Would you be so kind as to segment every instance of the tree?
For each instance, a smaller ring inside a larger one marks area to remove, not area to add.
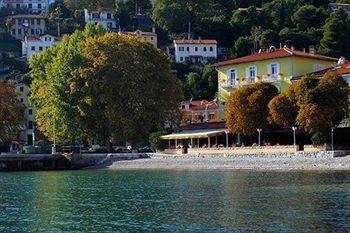
[[[32,79],[31,90],[31,101],[37,107],[36,122],[39,130],[51,141],[55,140],[61,143],[69,143],[77,139],[81,139],[84,135],[84,131],[81,127],[80,116],[80,111],[78,108],[79,96],[72,94],[72,80],[79,74],[78,72],[84,62],[83,51],[83,41],[90,36],[94,35],[96,36],[104,34],[105,30],[99,25],[94,25],[88,24],[84,31],[77,31],[69,37],[64,37],[62,43],[56,46],[52,46],[41,53],[32,57],[30,61],[30,66],[31,70],[30,75]]]
[[[19,131],[18,129],[23,117],[23,110],[17,98],[17,93],[16,95],[15,89],[13,85],[0,80],[0,143],[5,142],[10,140],[15,139]]]
[[[297,105],[295,90],[296,85],[292,84],[288,89],[287,92],[285,92],[281,93],[273,98],[268,105],[269,109],[269,115],[268,119],[271,125],[274,123],[278,125],[286,128],[290,128],[296,125],[296,118],[298,114],[299,108]]]
[[[306,30],[309,28],[322,27],[328,15],[328,11],[322,8],[318,8],[312,5],[305,5],[300,8],[293,14],[292,19],[293,23],[296,25],[299,30]]]
[[[100,26],[88,25],[85,31],[75,33],[71,36],[64,39],[62,43],[57,46],[51,47],[31,60],[32,76],[33,82],[31,90],[33,94],[32,99],[38,109],[37,114],[38,127],[49,139],[53,140],[53,130],[56,131],[56,138],[60,143],[69,142],[79,139],[92,139],[108,145],[112,141],[127,140],[134,142],[147,139],[151,130],[159,128],[170,112],[177,108],[182,98],[181,84],[170,72],[170,64],[168,58],[161,52],[148,43],[133,36],[119,35],[112,33],[106,33]]]
[[[241,37],[236,41],[235,41],[233,49],[230,54],[234,57],[240,57],[250,55],[254,50],[254,42],[253,38],[249,37]]]
[[[343,56],[350,56],[350,46],[348,42],[350,39],[350,18],[344,10],[340,9],[332,13],[326,21],[324,28],[324,33],[323,37],[320,42],[321,45],[320,52],[327,55],[332,56],[338,57]]]
[[[112,32],[99,37],[90,37],[85,41],[83,53],[86,63],[79,71],[80,75],[73,82],[73,86],[80,87],[75,89],[73,93],[83,97],[78,107],[82,115],[82,126],[90,136],[98,133],[99,139],[106,143],[115,140],[127,140],[131,142],[138,142],[146,139],[153,128],[160,128],[167,118],[167,114],[177,108],[182,99],[182,84],[170,72],[170,62],[164,53],[146,42],[129,35],[120,36]]]
[[[261,48],[269,48],[271,46],[277,46],[279,42],[279,37],[278,33],[270,29],[265,31],[260,35],[259,42]]]
[[[269,111],[268,104],[273,98],[277,95],[278,91],[276,87],[270,84],[266,83],[255,83],[257,84],[248,85],[241,88],[231,93],[226,104],[226,116],[227,126],[229,130],[233,133],[237,133],[242,134],[249,136],[255,134],[258,128],[267,129],[269,126],[268,119],[267,121]]]
[[[296,86],[297,101],[300,108],[296,121],[300,128],[306,132],[312,134],[321,131],[321,132],[339,124],[349,113],[349,89],[347,83],[341,75],[333,72],[328,72],[319,80],[312,77],[304,77],[300,83]]]

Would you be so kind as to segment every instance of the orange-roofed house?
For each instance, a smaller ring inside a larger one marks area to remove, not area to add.
[[[213,65],[218,71],[218,81],[220,102],[225,102],[230,93],[236,89],[246,85],[258,82],[264,82],[271,83],[276,86],[278,90],[283,92],[290,85],[293,78],[332,67],[337,63],[338,59],[336,58],[324,56],[313,53],[308,53],[290,48],[286,47],[279,49],[272,47],[267,51],[258,53],[247,56],[218,63]]]
[[[215,122],[219,122],[219,106],[217,102],[215,101],[200,100],[194,101],[195,100],[191,100],[189,101],[185,101],[181,103],[181,111],[183,114],[183,118],[184,124],[202,123],[207,122],[211,123]]]
[[[175,61],[177,62],[181,62],[190,61],[194,63],[195,62],[207,63],[211,61],[216,61],[217,57],[217,41],[215,40],[205,40],[200,38],[197,40],[190,39],[188,40],[183,39],[179,40],[174,40],[175,56]]]

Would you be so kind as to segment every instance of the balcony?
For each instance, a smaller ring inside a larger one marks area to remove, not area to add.
[[[230,81],[226,82],[220,86],[224,87],[222,88],[238,88],[242,86],[252,84],[258,82],[258,78],[256,77],[245,77],[240,80]]]
[[[282,76],[280,75],[263,75],[262,77],[262,81],[264,82],[271,83],[278,82],[282,80]]]

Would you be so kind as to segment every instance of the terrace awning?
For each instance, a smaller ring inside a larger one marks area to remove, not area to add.
[[[187,139],[191,139],[208,138],[216,136],[224,135],[229,133],[228,129],[210,129],[206,130],[187,130],[177,133],[161,136],[160,138],[164,140],[176,140]]]

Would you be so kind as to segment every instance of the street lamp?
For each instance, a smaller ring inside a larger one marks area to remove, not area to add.
[[[297,127],[295,126],[292,127],[293,133],[293,141],[294,141],[293,145],[296,146],[296,133]]]
[[[331,130],[331,150],[334,151],[334,129],[336,128],[332,127]]]
[[[258,136],[258,145],[260,148],[261,144],[261,134],[262,130],[260,127],[258,130],[257,128]]]

